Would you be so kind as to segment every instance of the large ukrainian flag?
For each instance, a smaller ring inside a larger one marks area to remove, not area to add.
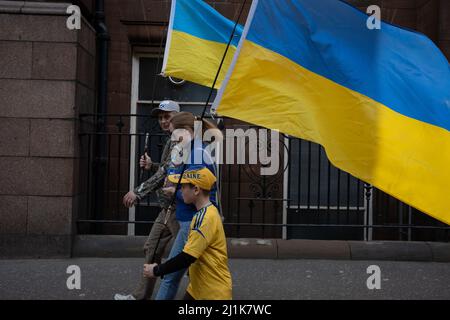
[[[211,87],[219,67],[219,66],[236,23],[224,17],[205,2],[201,0],[172,0],[171,14],[169,24],[162,74],[166,76],[172,76],[203,85]],[[219,75],[215,88],[219,88],[225,76],[237,47],[242,31],[242,26],[238,25],[235,31],[233,39],[229,48]]]
[[[370,30],[366,27],[367,15],[339,0],[254,0],[238,49],[224,84],[219,92],[213,107],[220,114],[270,128],[323,145],[331,162],[336,166],[371,184],[443,222],[450,224],[450,69],[448,61],[434,44],[426,36],[385,23],[381,23],[381,30]]]

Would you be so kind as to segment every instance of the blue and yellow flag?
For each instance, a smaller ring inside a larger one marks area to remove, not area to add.
[[[199,84],[211,87],[213,83],[221,61],[236,23],[224,17],[205,2],[201,0],[172,0],[171,14],[170,19],[163,65],[162,74],[166,76],[172,76],[190,81]],[[238,25],[235,31],[233,39],[229,48],[219,75],[215,88],[219,88],[225,76],[234,54],[242,32],[242,26]]]
[[[334,165],[371,184],[437,219],[450,225],[450,66],[443,54],[426,36],[381,22],[381,29],[369,30],[366,25],[368,15],[339,0],[280,0],[274,1],[254,0],[236,55],[213,107],[219,114],[239,119],[321,144]]]

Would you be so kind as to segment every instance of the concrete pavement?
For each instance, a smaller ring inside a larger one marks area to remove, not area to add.
[[[233,296],[235,300],[298,299],[386,299],[390,300],[403,299],[450,299],[450,263],[393,261],[313,260],[302,259],[296,260],[242,259],[231,259],[230,264],[233,280]],[[83,300],[112,299],[114,294],[118,292],[125,293],[130,292],[138,281],[142,267],[142,258],[76,258],[72,259],[54,259],[0,260],[0,299],[49,299],[66,300],[70,299]],[[65,284],[70,275],[65,272],[70,265],[78,265],[81,271],[81,289],[69,290]],[[367,283],[368,275],[367,268],[372,264],[380,267],[380,279],[381,289],[368,290]],[[178,297],[181,298],[188,281],[186,276],[182,282]]]

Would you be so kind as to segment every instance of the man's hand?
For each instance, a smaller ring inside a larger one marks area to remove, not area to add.
[[[146,169],[144,170],[149,170],[151,169],[152,161],[150,157],[149,157],[147,153],[145,153],[145,154],[141,156],[140,161],[140,167]]]
[[[133,206],[136,202],[137,198],[136,194],[132,191],[130,191],[124,196],[123,201],[123,203],[125,207],[129,208]]]
[[[157,267],[157,264],[155,263],[151,264],[144,264],[143,275],[145,277],[149,278],[153,278],[156,276],[153,274],[153,270],[156,265]]]
[[[166,195],[168,197],[172,197],[174,195],[175,191],[175,187],[166,187],[161,189],[163,191],[164,195]]]

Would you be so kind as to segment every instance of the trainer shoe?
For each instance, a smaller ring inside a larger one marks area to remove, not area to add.
[[[115,294],[114,299],[115,300],[136,300],[136,298],[132,295],[131,294],[125,295],[119,294]]]

